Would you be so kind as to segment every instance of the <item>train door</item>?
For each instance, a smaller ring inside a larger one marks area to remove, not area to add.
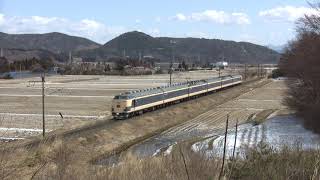
[[[133,100],[132,101],[132,106],[134,110],[134,112],[137,104],[136,99],[135,99]]]

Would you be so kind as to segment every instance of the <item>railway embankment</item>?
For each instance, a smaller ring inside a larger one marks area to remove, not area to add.
[[[210,108],[211,109],[187,121],[182,122],[175,126],[140,143],[137,143],[127,151],[120,154],[116,154],[120,151],[115,152],[111,158],[107,157],[111,154],[107,154],[99,159],[98,164],[112,164],[116,158],[119,161],[125,160],[129,156],[134,155],[140,157],[150,157],[162,152],[166,153],[178,144],[185,142],[191,142],[209,138],[213,139],[220,136],[224,132],[226,119],[229,118],[229,128],[233,128],[237,121],[241,124],[248,124],[258,125],[265,122],[268,119],[279,114],[287,114],[292,112],[282,105],[283,92],[286,90],[286,86],[280,81],[270,81],[259,87],[257,86],[251,87],[249,91],[240,95],[237,97]]]

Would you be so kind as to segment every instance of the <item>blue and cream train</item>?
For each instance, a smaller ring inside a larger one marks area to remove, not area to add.
[[[234,76],[225,76],[208,79],[193,81],[182,83],[176,83],[171,85],[134,91],[126,92],[115,96],[112,102],[112,116],[116,119],[126,119],[130,117],[145,113],[156,109],[165,107],[169,105],[178,103],[187,100],[211,93],[224,88],[237,85],[242,83],[242,75],[236,75]]]

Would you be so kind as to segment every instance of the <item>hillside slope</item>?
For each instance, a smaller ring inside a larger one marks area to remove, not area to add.
[[[66,59],[68,58],[67,55],[61,54],[57,54],[47,50],[35,49],[28,50],[22,49],[6,49],[2,51],[4,51],[5,57],[10,62],[18,61],[22,61],[28,59],[32,59],[34,58],[40,60],[51,60],[54,62],[63,62],[65,58]]]
[[[53,32],[54,33],[38,34],[12,34],[0,33],[0,47],[8,49],[23,49],[25,50],[38,49],[50,51],[57,54],[61,53],[65,53],[71,51],[77,51],[81,50],[94,49],[99,47],[99,44],[87,39],[80,37],[66,35],[61,33]]]

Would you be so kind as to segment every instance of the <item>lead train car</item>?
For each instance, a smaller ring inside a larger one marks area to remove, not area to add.
[[[116,119],[124,119],[150,111],[170,105],[176,103],[194,98],[228,87],[240,84],[242,83],[242,75],[237,75],[235,76],[225,76],[202,80],[193,81],[184,83],[177,83],[170,86],[164,86],[160,87],[127,92],[115,96],[112,102],[112,116]]]

